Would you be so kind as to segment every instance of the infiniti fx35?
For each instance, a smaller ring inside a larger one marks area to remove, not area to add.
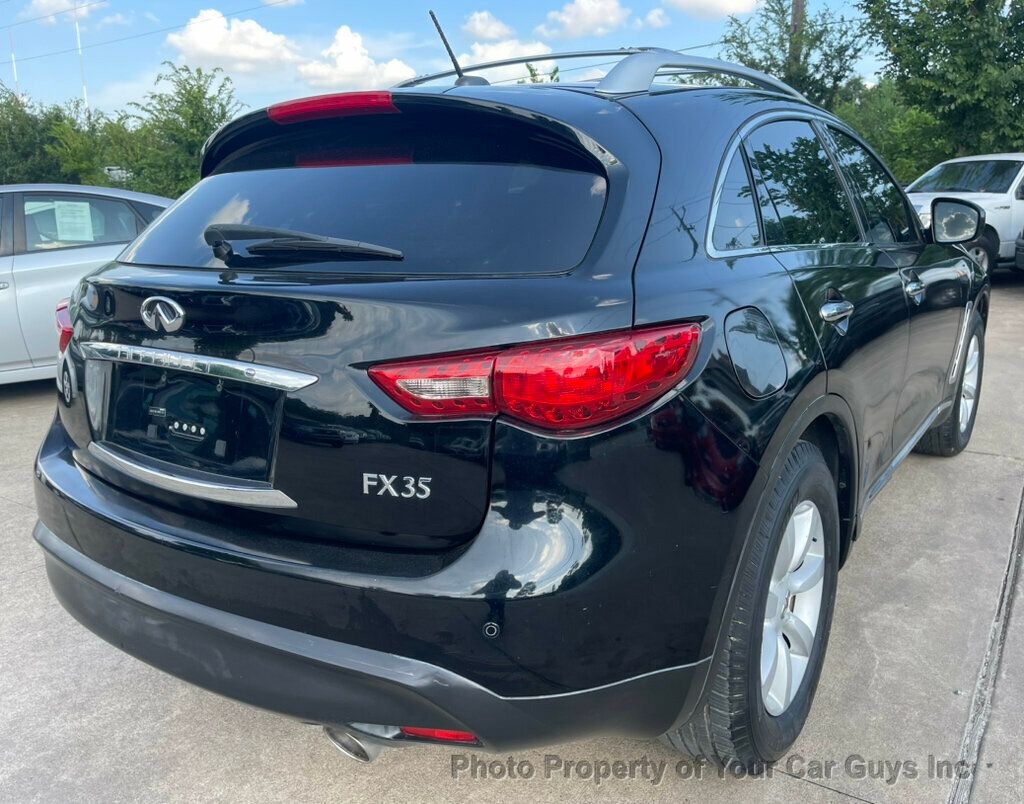
[[[804,724],[822,671],[840,571],[870,503],[911,449],[952,457],[967,446],[978,413],[989,280],[961,247],[983,227],[983,213],[971,204],[937,197],[926,230],[888,169],[850,127],[763,75],[750,87],[635,84],[644,53],[627,57],[600,84],[426,86],[302,99],[246,114],[221,129],[204,148],[201,180],[112,262],[80,283],[62,319],[74,392],[61,398],[36,462],[37,538],[57,598],[84,625],[132,655],[209,690],[328,728],[340,745],[365,758],[381,744],[454,743],[501,751],[604,733],[659,738],[694,756],[756,768],[782,756]]]

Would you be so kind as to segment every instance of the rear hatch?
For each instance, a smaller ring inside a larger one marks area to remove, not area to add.
[[[360,93],[274,107],[240,118],[207,143],[202,179],[112,264],[83,282],[72,301],[76,335],[71,349],[89,413],[70,427],[82,465],[125,489],[170,508],[244,525],[251,534],[272,533],[307,541],[415,548],[452,547],[479,531],[500,478],[491,478],[493,413],[479,412],[444,421],[408,413],[371,381],[367,368],[383,362],[629,327],[632,322],[631,273],[649,216],[658,170],[657,150],[645,129],[619,105],[574,92],[479,88],[474,95]],[[309,247],[308,235],[334,240]]]

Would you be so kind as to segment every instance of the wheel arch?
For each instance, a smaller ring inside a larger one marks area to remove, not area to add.
[[[743,566],[757,524],[765,513],[766,491],[778,476],[791,450],[800,440],[810,440],[824,452],[826,463],[830,460],[828,450],[833,453],[833,477],[837,479],[840,505],[840,567],[844,563],[859,532],[861,479],[857,422],[850,407],[842,397],[826,392],[825,371],[820,371],[804,388],[791,404],[759,461],[759,467],[742,508],[742,525],[731,557],[720,583],[720,594],[710,617],[700,656],[713,658],[703,666],[706,675],[696,677],[689,690],[683,707],[675,721],[673,729],[689,718],[702,699],[709,680],[706,672],[722,648],[722,637],[733,610],[738,569]],[[845,482],[846,487],[840,490],[839,482]]]

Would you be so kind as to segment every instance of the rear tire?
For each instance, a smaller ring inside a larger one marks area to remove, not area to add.
[[[661,737],[669,745],[697,760],[707,760],[727,769],[740,767],[756,774],[786,753],[802,730],[815,694],[828,641],[834,605],[839,555],[839,521],[835,482],[817,446],[801,441],[793,448],[774,487],[768,493],[764,516],[752,535],[750,545],[737,570],[731,613],[719,640],[704,697],[689,720]],[[797,528],[816,516],[821,530],[811,527],[803,555],[789,545],[802,543]],[[817,612],[810,635],[798,623],[811,624],[807,594],[812,596],[817,588]],[[781,685],[773,659],[790,662]],[[812,579],[812,574],[820,579],[805,591],[801,591]]]
[[[984,365],[984,325],[979,315],[974,315],[965,338],[966,344],[960,364],[960,372],[952,408],[946,420],[927,431],[913,450],[919,453],[947,457],[957,455],[965,449],[970,441],[977,416]]]

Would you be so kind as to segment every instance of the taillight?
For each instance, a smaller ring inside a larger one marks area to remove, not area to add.
[[[614,420],[640,408],[670,391],[684,379],[696,359],[701,329],[696,323],[537,342],[500,350],[401,361],[373,366],[368,372],[377,384],[407,411],[424,416],[449,418],[498,413],[548,429],[581,429]]]
[[[478,744],[479,740],[475,735],[469,732],[455,730],[402,726],[399,731],[406,736],[416,738],[443,742],[466,743]]]
[[[365,91],[322,95],[274,104],[267,109],[267,115],[273,121],[279,124],[290,124],[334,117],[399,113],[399,109],[394,104],[391,93],[386,91]]]
[[[73,328],[71,320],[69,307],[70,303],[70,299],[64,299],[58,302],[55,315],[57,332],[59,333],[59,353],[65,352],[73,336]]]

